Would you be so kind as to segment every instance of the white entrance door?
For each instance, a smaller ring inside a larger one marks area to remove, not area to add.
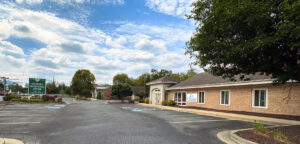
[[[155,93],[155,104],[160,104],[161,94],[159,93]]]
[[[156,89],[158,90],[154,90],[153,95],[152,95],[154,99],[154,104],[159,105],[161,102],[161,94],[160,90]]]

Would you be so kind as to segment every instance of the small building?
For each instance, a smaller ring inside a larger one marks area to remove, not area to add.
[[[167,96],[168,94],[166,88],[170,87],[180,82],[181,81],[173,77],[169,76],[165,76],[165,77],[160,78],[156,80],[152,81],[146,84],[149,85],[150,85],[150,91],[149,96],[150,94],[150,103],[153,104],[161,104],[161,102],[169,98]]]
[[[300,116],[300,83],[290,81],[285,84],[276,86],[272,84],[273,80],[271,77],[263,75],[248,75],[249,81],[241,81],[237,76],[236,81],[232,81],[206,73],[201,73],[181,82],[173,79],[175,78],[166,77],[147,83],[150,87],[150,104],[160,104],[164,100],[174,100],[178,106],[192,106],[219,110],[238,111],[242,111],[251,112],[272,114],[295,115]]]
[[[91,97],[96,98],[97,98],[97,94],[100,93],[101,93],[101,99],[109,99],[109,98],[111,94],[111,85],[104,84],[102,85],[96,85],[95,88],[96,88],[94,93],[93,91],[93,96]]]

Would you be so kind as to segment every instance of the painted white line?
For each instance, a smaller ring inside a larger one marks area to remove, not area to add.
[[[0,117],[45,117],[50,115],[0,115]]]
[[[38,124],[41,122],[15,122],[13,123],[0,123],[0,125],[12,125],[25,124]]]
[[[206,120],[192,121],[183,121],[171,122],[168,123],[203,123],[208,122],[221,121],[233,121],[231,120],[227,119],[229,120]]]

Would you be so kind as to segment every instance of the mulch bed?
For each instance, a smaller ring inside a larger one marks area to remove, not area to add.
[[[300,116],[286,115],[269,114],[261,113],[250,112],[242,111],[238,111],[224,110],[220,110],[207,108],[191,106],[174,106],[176,107],[185,108],[194,109],[203,110],[212,111],[221,112],[230,113],[241,114],[257,116],[267,117],[274,118],[284,119],[291,120],[295,120],[300,121]]]
[[[254,130],[246,130],[244,131],[239,131],[234,134],[236,134],[241,137],[248,140],[261,144],[286,144],[286,143],[274,138],[273,136],[268,136]],[[299,144],[300,142],[300,125],[296,125],[292,126],[285,126],[273,128],[267,128],[268,131],[272,131],[277,129],[284,135],[285,135],[290,143],[291,144]]]

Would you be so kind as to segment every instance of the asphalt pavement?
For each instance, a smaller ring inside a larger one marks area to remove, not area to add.
[[[20,139],[29,144],[199,144],[217,144],[222,143],[216,136],[219,131],[230,130],[253,127],[252,123],[220,118],[173,111],[146,107],[130,104],[109,104],[105,101],[74,101],[71,99],[66,99],[67,105],[61,105],[29,104],[18,105],[0,106],[0,137]]]

